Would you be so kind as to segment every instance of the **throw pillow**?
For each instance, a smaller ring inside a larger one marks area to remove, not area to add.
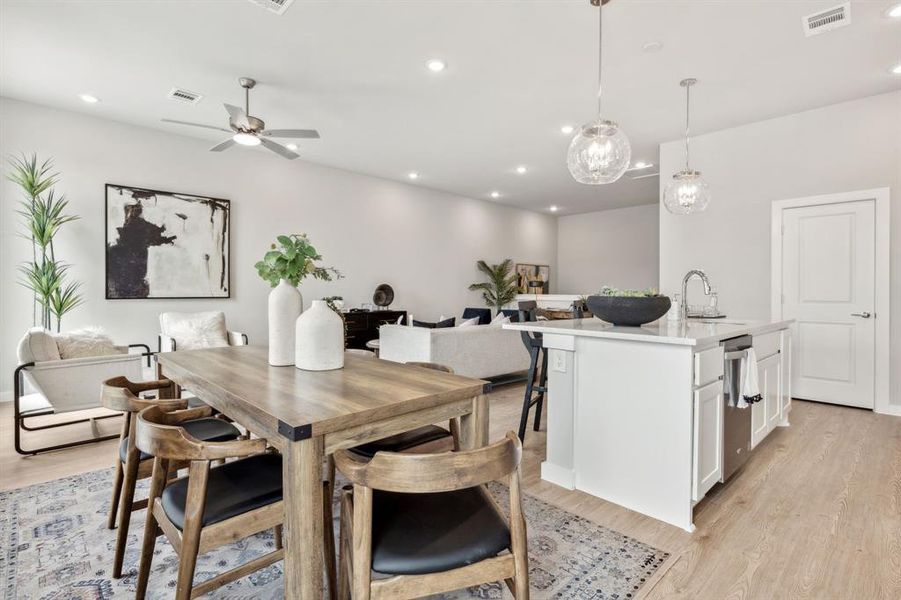
[[[477,326],[479,322],[479,317],[473,317],[475,318],[466,319],[461,322],[458,326],[458,328]]]
[[[56,341],[61,359],[65,359],[117,355],[123,352],[116,347],[112,339],[100,328],[85,328],[57,335]]]
[[[40,327],[35,327],[28,330],[19,343],[17,349],[17,357],[20,364],[32,362],[40,362],[54,360],[60,360],[61,356],[54,336],[48,331]]]
[[[175,340],[176,344],[176,350],[183,350],[207,348],[224,347],[229,345],[224,314],[218,310],[209,312],[187,313],[168,312],[160,315],[161,332]]]
[[[499,318],[495,318],[490,325],[493,326],[500,327],[506,324],[511,322],[510,317],[507,316],[500,313]]]
[[[412,322],[414,327],[435,328],[445,328],[454,327],[456,319],[457,318],[453,317],[448,319],[444,319],[436,323],[419,321],[414,319]]]

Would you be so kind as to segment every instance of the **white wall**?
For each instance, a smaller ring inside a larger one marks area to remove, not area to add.
[[[660,278],[662,289],[668,292],[677,291],[685,271],[695,267],[704,268],[719,291],[721,308],[728,314],[745,318],[768,318],[770,314],[770,230],[772,201],[816,195],[883,187],[891,187],[891,359],[892,371],[891,397],[895,405],[901,404],[901,308],[901,91],[843,103],[705,135],[691,139],[692,167],[702,171],[712,190],[712,201],[706,213],[684,217],[671,215],[660,205]],[[660,145],[661,189],[671,174],[681,169],[684,159],[682,140]]]
[[[558,218],[558,270],[557,288],[560,293],[590,294],[596,292],[604,285],[625,289],[641,289],[658,286],[659,262],[659,212],[657,203],[646,205],[565,216]]]
[[[100,324],[119,342],[143,342],[155,347],[160,311],[224,309],[230,328],[248,332],[252,343],[266,343],[266,285],[252,268],[277,234],[307,232],[328,265],[341,269],[347,278],[333,283],[307,282],[302,285],[305,303],[327,295],[343,295],[348,306],[369,302],[377,284],[388,281],[396,290],[395,308],[406,309],[422,319],[436,318],[441,314],[460,314],[465,306],[481,306],[479,294],[467,291],[467,284],[480,279],[474,264],[479,259],[494,261],[509,257],[519,262],[556,265],[556,218],[391,181],[280,158],[261,149],[234,148],[220,155],[208,152],[209,142],[0,98],[0,155],[37,152],[42,158],[53,157],[62,177],[58,190],[67,194],[71,211],[83,218],[66,226],[58,238],[57,254],[72,264],[71,276],[83,282],[87,303],[64,318],[64,330]],[[107,182],[231,199],[232,203],[231,258],[231,300],[104,300],[104,186]],[[31,295],[17,283],[16,265],[30,255],[30,244],[16,235],[19,228],[15,205],[20,196],[15,186],[4,180],[0,186],[0,390],[10,390],[17,341],[31,324]]]

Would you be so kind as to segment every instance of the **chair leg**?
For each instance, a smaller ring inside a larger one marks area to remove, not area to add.
[[[161,531],[153,514],[153,506],[156,499],[162,494],[168,475],[168,461],[163,459],[155,459],[148,498],[148,503],[138,575],[136,585],[136,600],[143,600],[146,594],[156,539]]]
[[[345,490],[341,493],[339,548],[339,561],[337,589],[337,600],[351,600],[350,589],[352,574],[350,562],[352,555],[351,543],[352,535],[352,517],[353,513],[352,502],[352,492]]]
[[[548,354],[546,349],[541,349],[542,359],[542,364],[539,379],[539,386],[540,392],[537,398],[533,429],[535,431],[539,431],[544,400],[546,395],[547,385]]]
[[[449,430],[453,439],[453,451],[460,451],[460,432],[459,421],[456,417],[449,420]]]
[[[110,506],[107,523],[107,528],[111,530],[115,528],[121,494],[123,478],[123,468],[121,462],[117,457],[114,476]]]
[[[521,441],[524,441],[524,439],[533,392],[535,375],[538,359],[539,347],[532,347],[530,350],[530,364],[527,376],[527,383],[525,391],[519,430],[518,434]]]
[[[189,470],[189,482],[185,510],[185,515],[179,559],[179,567],[176,588],[175,600],[190,600],[192,596],[194,576],[202,528],[202,522],[206,496],[207,483],[209,474],[209,462],[201,461],[192,461]]]
[[[323,514],[324,526],[323,530],[324,540],[324,557],[327,577],[329,600],[336,600],[337,596],[337,582],[334,529],[333,516],[333,491],[332,482],[328,481],[323,481]]]
[[[119,511],[119,519],[112,577],[121,578],[124,557],[131,517],[139,463],[139,452],[134,448],[127,454],[124,469],[124,479],[122,487],[122,496]]]
[[[283,526],[279,525],[273,528],[275,548],[278,549],[282,549],[283,547],[282,527]]]

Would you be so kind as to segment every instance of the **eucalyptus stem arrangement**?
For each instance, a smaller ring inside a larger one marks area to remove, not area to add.
[[[20,235],[32,242],[32,259],[23,263],[19,268],[22,277],[21,284],[33,292],[33,325],[41,324],[46,329],[53,329],[53,318],[56,318],[56,332],[60,331],[62,317],[84,302],[80,290],[80,282],[67,280],[70,265],[57,259],[54,241],[62,226],[80,217],[65,213],[68,203],[64,195],[56,195],[53,188],[59,180],[59,173],[54,170],[51,158],[40,163],[35,153],[28,157],[24,155],[10,158],[11,168],[7,178],[21,188],[26,199],[20,202],[18,214],[22,216],[25,232]]]
[[[336,269],[332,267],[321,267],[315,264],[323,258],[310,243],[306,234],[291,234],[277,236],[277,244],[273,243],[263,259],[254,265],[260,277],[276,288],[282,278],[296,288],[304,278],[311,277],[325,281],[344,278],[342,274]]]

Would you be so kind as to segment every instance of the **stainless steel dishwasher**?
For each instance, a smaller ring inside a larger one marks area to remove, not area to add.
[[[747,460],[751,452],[752,412],[750,405],[743,409],[738,407],[741,391],[741,371],[742,359],[747,358],[747,349],[752,347],[752,336],[746,335],[724,340],[720,343],[724,348],[724,363],[723,458],[722,482],[727,481]]]

